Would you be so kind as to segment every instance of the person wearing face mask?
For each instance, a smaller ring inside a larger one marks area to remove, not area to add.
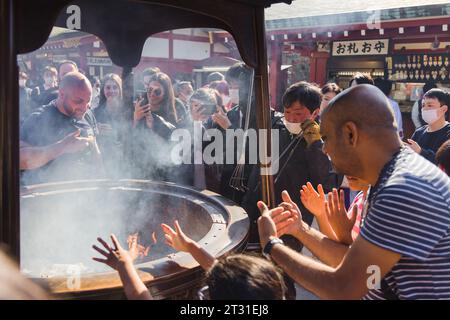
[[[318,115],[322,97],[320,88],[313,84],[305,82],[299,82],[292,85],[287,89],[282,98],[282,103],[284,107],[284,114],[275,113],[272,122],[272,130],[277,130],[279,134],[279,154],[278,163],[279,170],[274,176],[274,187],[275,203],[282,203],[281,192],[286,189],[302,210],[305,223],[311,226],[314,216],[303,205],[300,200],[299,187],[309,182],[322,185],[326,193],[339,186],[343,177],[332,172],[331,164],[327,156],[321,150],[323,144],[319,131],[319,125],[313,120]],[[259,168],[255,168],[252,172],[249,183],[249,189],[244,199],[244,207],[247,211],[252,221],[251,241],[257,240],[257,233],[252,233],[256,226],[256,220],[259,216],[259,210],[256,205],[257,201],[261,198],[261,190],[259,182]],[[298,250],[301,246],[293,244]]]
[[[442,89],[436,88],[430,90],[423,95],[422,119],[428,124],[417,129],[408,141],[407,145],[412,149],[430,161],[436,164],[436,152],[442,144],[450,138],[450,123],[446,121],[448,109],[450,102],[450,94]]]

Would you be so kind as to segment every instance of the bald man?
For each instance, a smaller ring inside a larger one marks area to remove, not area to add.
[[[74,61],[70,60],[65,60],[61,62],[59,66],[59,74],[60,80],[67,74],[71,72],[79,72],[77,64]]]
[[[351,247],[344,250],[342,259],[337,263],[318,262],[291,250],[277,239],[284,233],[296,235],[300,240],[310,229],[301,219],[301,213],[288,196],[284,196],[285,204],[269,211],[263,202],[257,203],[262,214],[258,222],[261,244],[264,254],[268,255],[298,283],[321,298],[328,299],[450,299],[450,183],[450,179],[434,165],[403,145],[398,135],[393,113],[385,96],[379,89],[370,85],[359,85],[345,91],[334,98],[322,115],[321,135],[324,142],[323,150],[330,158],[336,170],[340,173],[359,178],[372,186],[369,193],[361,224],[361,231]],[[330,239],[322,238],[321,243],[330,244],[328,250],[333,247]]]
[[[88,108],[91,100],[92,88],[88,79],[82,74],[78,72],[70,72],[63,77],[60,84],[57,99],[33,113],[22,125],[20,135],[20,167],[22,171],[22,184],[32,184],[53,181],[82,178],[91,178],[91,172],[88,168],[94,166],[99,159],[99,154],[95,138],[97,131],[95,118]]]

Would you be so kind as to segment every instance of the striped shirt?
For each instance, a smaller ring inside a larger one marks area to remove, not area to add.
[[[357,209],[357,215],[354,226],[353,227],[351,232],[351,236],[353,240],[354,241],[359,234],[360,232],[360,228],[362,217],[362,211],[363,213],[365,199],[364,192],[363,193],[362,191],[357,194],[349,208],[347,212],[348,218],[351,219],[352,217],[353,209],[356,205]]]
[[[369,209],[359,234],[366,240],[382,248],[401,254],[401,258],[388,273],[383,280],[389,289],[398,299],[450,299],[450,178],[430,162],[407,148],[403,149],[385,166],[376,185],[372,189],[368,197]],[[375,296],[382,291],[371,291],[365,298],[380,298]]]

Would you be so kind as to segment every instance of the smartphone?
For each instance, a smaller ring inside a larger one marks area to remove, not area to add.
[[[138,92],[135,101],[139,101],[139,100],[143,99],[140,105],[143,106],[148,104],[148,98],[146,92]]]

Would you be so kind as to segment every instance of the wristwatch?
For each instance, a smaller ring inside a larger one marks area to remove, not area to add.
[[[270,254],[272,249],[275,244],[284,244],[284,242],[279,238],[272,238],[265,246],[262,252],[263,255],[268,259],[270,259]]]

